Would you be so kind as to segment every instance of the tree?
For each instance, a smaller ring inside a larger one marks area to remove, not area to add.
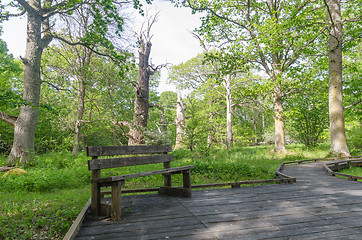
[[[11,2],[13,3],[7,6],[1,5],[2,8],[13,6],[17,9],[15,13],[11,12],[0,15],[2,20],[27,14],[27,36],[25,56],[22,59],[24,70],[24,79],[23,98],[28,104],[22,106],[19,115],[15,124],[13,145],[8,160],[13,165],[18,158],[20,163],[27,162],[29,154],[34,150],[34,146],[35,128],[37,123],[39,112],[39,101],[41,85],[41,80],[40,67],[43,50],[47,47],[54,37],[58,37],[52,30],[51,18],[53,18],[57,15],[72,14],[73,11],[84,5],[89,5],[91,10],[92,22],[90,26],[90,30],[85,38],[81,39],[76,43],[70,44],[82,44],[86,46],[95,43],[101,45],[110,50],[114,49],[112,42],[105,37],[109,31],[108,24],[111,22],[115,22],[117,26],[116,34],[120,34],[122,30],[122,18],[118,15],[116,2],[103,0],[94,2],[84,1],[63,1],[59,2],[34,0],[19,0]],[[123,58],[113,52],[109,52],[109,56],[119,60]],[[135,0],[135,6],[139,6],[139,2]]]
[[[347,145],[345,129],[343,97],[342,59],[343,38],[342,27],[343,21],[342,19],[341,0],[323,0],[327,8],[329,23],[329,42],[328,47],[329,69],[329,107],[330,129],[330,137],[331,141],[330,148],[330,155],[346,156],[350,156],[349,150]],[[355,18],[357,19],[361,19],[361,14]]]
[[[182,147],[183,140],[185,135],[185,108],[181,93],[181,91],[179,90],[177,90],[177,101],[176,116],[175,120],[176,124],[176,138],[175,149],[178,149]]]
[[[283,100],[287,94],[282,87],[285,73],[291,68],[296,65],[301,57],[314,51],[312,45],[321,33],[325,31],[325,26],[319,24],[321,11],[318,5],[312,1],[279,1],[275,0],[262,2],[256,1],[249,1],[240,2],[219,0],[215,1],[204,1],[189,0],[183,1],[184,5],[193,9],[194,11],[205,12],[206,16],[202,20],[204,24],[197,30],[204,42],[214,43],[226,56],[233,56],[232,61],[228,60],[222,56],[220,57],[227,60],[225,66],[230,69],[248,62],[256,67],[260,67],[268,76],[273,87],[274,118],[275,120],[275,147],[277,151],[285,151],[283,104]]]
[[[149,106],[149,88],[150,76],[154,74],[158,69],[151,66],[150,61],[150,56],[152,44],[151,41],[152,37],[151,33],[151,29],[153,25],[157,20],[158,14],[148,19],[146,28],[144,31],[141,27],[141,30],[137,37],[138,41],[137,41],[139,49],[138,50],[138,70],[139,72],[138,81],[135,87],[135,94],[134,115],[132,123],[130,125],[129,138],[128,145],[136,145],[144,143],[144,133],[147,129],[148,116]]]

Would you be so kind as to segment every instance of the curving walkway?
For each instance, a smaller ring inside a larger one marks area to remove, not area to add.
[[[327,239],[331,240],[354,239],[362,240],[362,186],[360,182],[351,181],[329,176],[324,172],[323,167],[324,161],[297,165],[288,165],[283,168],[283,173],[297,178],[297,184],[280,184],[226,189],[193,191],[193,198],[179,198],[150,195],[127,196],[123,198],[127,213],[124,220],[117,222],[87,216],[80,230],[76,239],[178,239],[246,239],[276,239],[280,240],[293,239]]]

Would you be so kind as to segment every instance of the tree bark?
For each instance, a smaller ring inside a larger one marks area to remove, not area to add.
[[[275,148],[276,152],[286,152],[285,143],[285,138],[284,125],[283,114],[282,95],[280,87],[277,83],[275,83],[274,92],[274,109],[275,129]]]
[[[73,150],[72,152],[73,156],[77,156],[79,152],[79,148],[81,129],[82,122],[83,118],[84,110],[85,90],[86,92],[85,85],[85,81],[81,76],[78,80],[78,100],[77,113],[77,117],[75,126],[74,137],[73,146]]]
[[[16,121],[14,131],[14,141],[8,160],[8,164],[14,164],[19,158],[19,163],[26,163],[30,154],[34,151],[34,146],[35,130],[38,119],[41,82],[40,73],[41,58],[43,50],[50,42],[51,38],[48,33],[48,29],[45,29],[43,34],[44,36],[42,39],[42,24],[46,27],[48,21],[43,19],[37,9],[40,9],[41,5],[40,1],[36,0],[30,0],[27,12],[27,36],[25,57],[23,58],[24,72],[24,81],[23,98],[28,104],[21,107],[20,113]]]
[[[128,145],[138,145],[144,143],[144,132],[147,128],[148,113],[149,105],[149,81],[151,72],[149,64],[149,58],[152,46],[151,42],[140,37],[138,42],[140,46],[139,49],[139,72],[138,83],[136,87],[136,97],[135,101],[133,121],[130,128]]]
[[[226,142],[228,150],[229,149],[233,147],[233,141],[232,122],[232,104],[231,85],[231,74],[227,75],[223,83],[226,91],[226,96],[225,94],[226,100],[226,112],[227,122],[226,120],[227,126],[227,137]]]
[[[257,130],[257,121],[258,111],[257,111],[253,109],[252,108],[253,118],[253,122],[254,138],[253,145],[257,145],[258,141]]]
[[[330,155],[345,156],[350,156],[346,140],[344,117],[343,96],[343,91],[342,84],[343,86],[342,73],[342,45],[343,41],[342,32],[342,22],[340,2],[339,0],[326,0],[325,3],[326,3],[329,15],[330,30],[329,37],[329,108],[330,130],[330,137],[331,141],[330,150]]]
[[[176,138],[175,149],[178,149],[182,147],[182,144],[183,138],[185,135],[185,120],[184,105],[182,99],[180,90],[177,90],[177,100],[176,117],[176,121],[175,119],[176,125]]]
[[[167,130],[166,117],[164,108],[161,107],[160,109],[161,113],[161,117],[160,121],[162,122],[160,122],[161,128],[161,133],[165,133]]]
[[[210,124],[210,129],[208,131],[207,143],[209,147],[213,144],[215,138],[216,126],[215,128],[214,124]],[[214,114],[211,110],[209,113],[209,122],[212,123],[213,123],[214,116],[215,112]],[[213,100],[212,97],[209,101],[210,106],[214,105],[213,104]]]

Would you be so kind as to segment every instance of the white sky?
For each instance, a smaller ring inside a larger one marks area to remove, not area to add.
[[[157,11],[160,12],[158,20],[151,29],[151,33],[154,35],[151,41],[152,45],[151,53],[152,63],[157,64],[163,64],[168,63],[176,65],[180,63],[188,60],[195,56],[202,51],[198,41],[194,38],[192,36],[190,32],[200,25],[201,21],[200,20],[199,15],[192,15],[190,9],[184,8],[175,8],[170,2],[159,0],[154,0],[152,5],[144,6],[149,10],[151,14]],[[3,33],[0,37],[6,41],[9,51],[17,58],[25,54],[26,28],[26,17],[20,18],[13,18],[9,21],[3,23]],[[161,81],[157,92],[161,92],[171,90],[175,90],[174,86],[166,84],[168,72],[165,68],[161,72]]]

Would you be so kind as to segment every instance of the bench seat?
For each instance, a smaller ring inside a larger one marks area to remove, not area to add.
[[[117,181],[123,181],[123,180],[135,178],[148,176],[162,174],[179,174],[183,172],[181,171],[189,170],[195,167],[192,165],[188,165],[190,166],[184,166],[171,168],[158,170],[137,173],[124,175],[116,176],[101,178],[97,179],[96,182],[101,183],[109,183]]]

